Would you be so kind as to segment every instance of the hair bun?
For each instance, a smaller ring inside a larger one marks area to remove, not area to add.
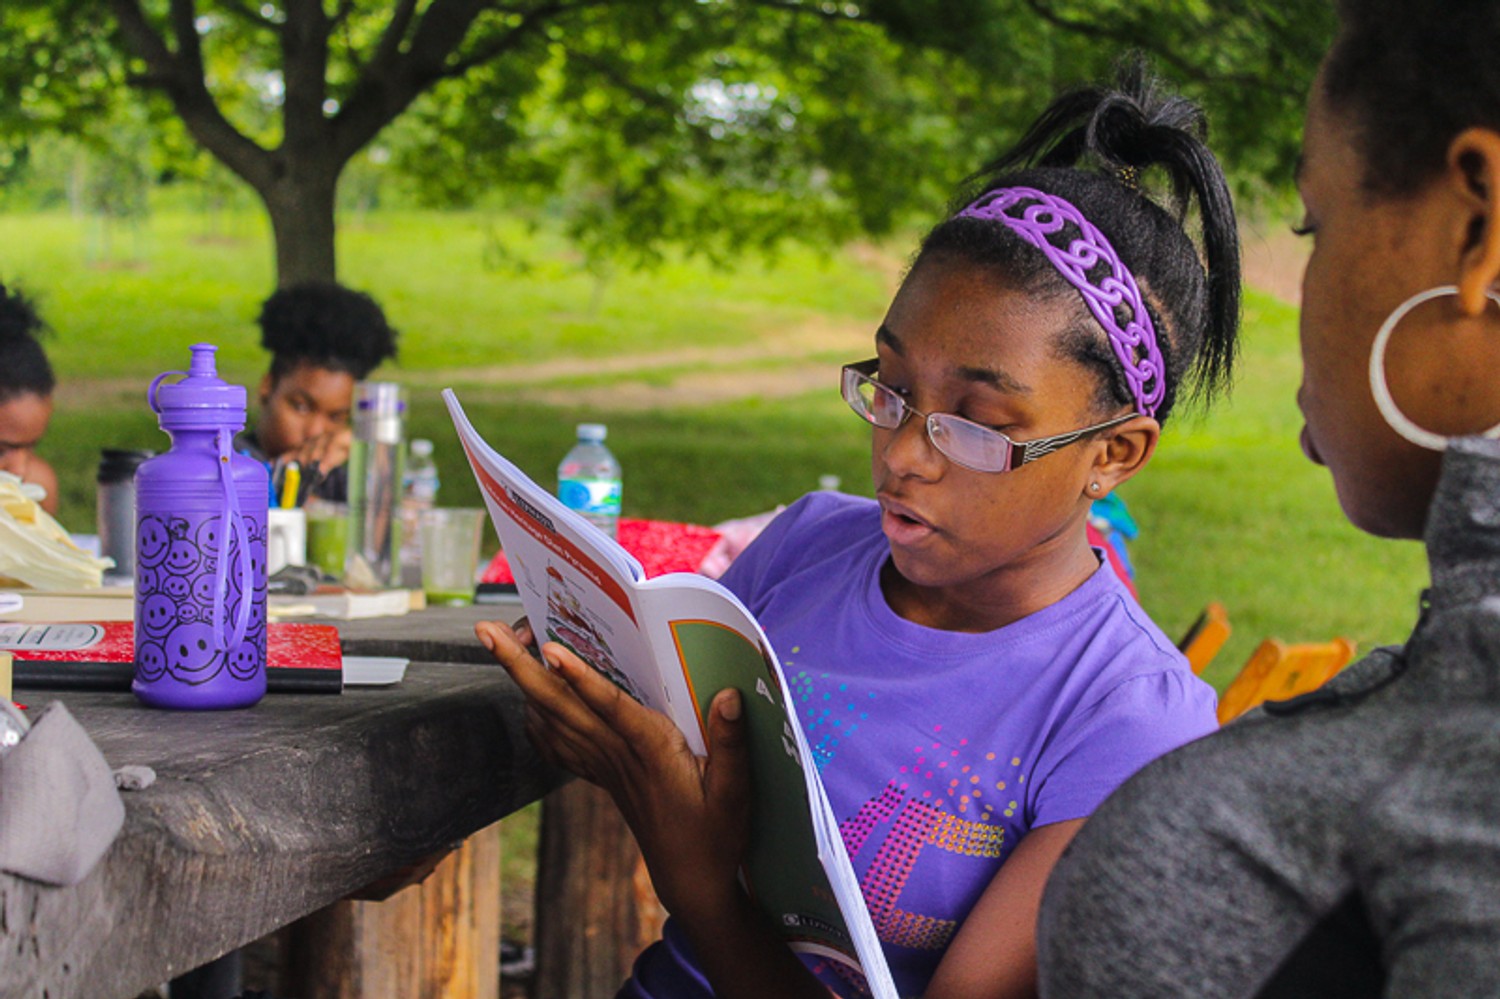
[[[7,289],[4,284],[0,284],[0,343],[5,343],[37,339],[47,328],[32,302],[20,292]]]
[[[1202,193],[1204,164],[1212,158],[1204,144],[1208,124],[1202,111],[1194,102],[1169,92],[1152,73],[1144,56],[1136,52],[1118,61],[1113,86],[1084,86],[1059,96],[1008,154],[982,171],[982,176],[1028,166],[1075,168],[1093,166],[1107,173],[1135,180],[1139,173],[1158,166],[1166,172],[1176,212],[1181,217],[1192,192]]]

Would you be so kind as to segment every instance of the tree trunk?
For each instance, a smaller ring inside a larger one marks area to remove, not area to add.
[[[322,170],[286,172],[275,181],[269,189],[260,191],[271,221],[274,237],[277,287],[282,288],[308,281],[336,281],[335,224],[335,202],[339,169],[325,166]]]

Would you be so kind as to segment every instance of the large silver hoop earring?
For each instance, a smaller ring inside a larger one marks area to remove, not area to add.
[[[1458,295],[1459,289],[1455,284],[1433,288],[1411,296],[1391,313],[1380,328],[1372,346],[1369,368],[1370,387],[1378,409],[1390,427],[1399,435],[1411,443],[1430,450],[1441,451],[1446,449],[1449,438],[1420,427],[1398,408],[1391,394],[1386,377],[1384,359],[1389,340],[1395,328],[1406,315],[1418,306],[1434,299]],[[1483,432],[1481,436],[1492,438],[1500,437],[1500,423]],[[1488,290],[1485,296],[1500,307],[1500,293]]]

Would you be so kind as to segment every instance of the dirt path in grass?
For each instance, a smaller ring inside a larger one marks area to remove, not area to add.
[[[797,329],[769,332],[740,347],[690,348],[593,360],[566,359],[527,365],[510,365],[417,373],[403,378],[408,384],[433,388],[451,384],[467,386],[470,394],[498,394],[548,405],[637,410],[705,405],[741,398],[777,398],[820,390],[834,391],[836,365],[831,356],[853,360],[871,352],[873,325],[817,320]],[[1300,280],[1308,246],[1279,225],[1249,223],[1243,232],[1243,269],[1246,284],[1296,305],[1300,300]],[[893,293],[901,275],[901,261],[869,249],[863,253],[870,266],[882,270]],[[590,384],[561,385],[557,383],[580,378],[590,378]]]
[[[748,397],[779,397],[798,394],[836,385],[836,365],[831,356],[855,361],[873,351],[874,323],[834,322],[819,318],[795,329],[770,331],[736,347],[693,347],[596,359],[563,359],[537,363],[417,372],[400,378],[413,387],[465,386],[466,394],[499,395],[550,405],[619,410],[695,406]]]
[[[1246,222],[1242,224],[1242,266],[1245,284],[1279,298],[1293,305],[1300,305],[1302,271],[1310,248],[1309,241],[1297,237],[1280,221]]]

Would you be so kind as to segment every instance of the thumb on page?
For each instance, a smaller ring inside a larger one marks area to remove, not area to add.
[[[709,753],[704,779],[706,798],[717,808],[730,815],[747,810],[749,799],[749,758],[741,694],[731,687],[718,693],[711,704],[708,731]]]

